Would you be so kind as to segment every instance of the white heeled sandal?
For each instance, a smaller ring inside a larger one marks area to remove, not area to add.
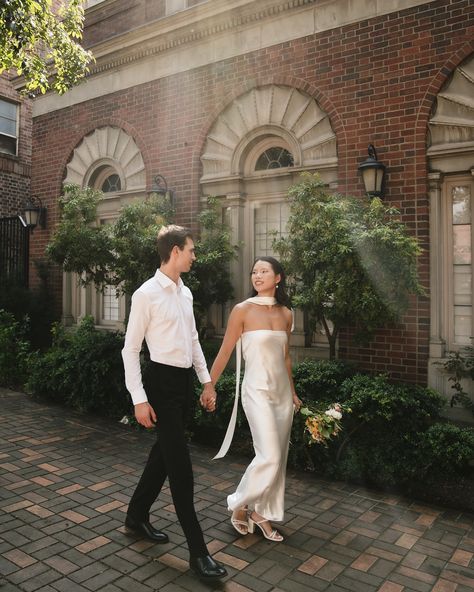
[[[250,514],[248,520],[248,532],[253,534],[255,530],[255,526],[258,526],[262,533],[264,537],[268,540],[275,542],[280,542],[284,540],[284,538],[276,529],[272,529],[270,533],[266,532],[262,525],[270,522],[264,518],[260,520],[254,520],[252,517],[253,514]]]
[[[249,524],[248,520],[243,520],[237,517],[239,512],[247,512],[246,508],[240,508],[233,511],[232,515],[230,519],[231,523],[234,528],[239,534],[244,535],[248,534],[249,530]]]

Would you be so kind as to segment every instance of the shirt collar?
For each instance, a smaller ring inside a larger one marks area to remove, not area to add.
[[[184,286],[181,276],[178,280],[177,284],[159,269],[156,270],[155,277],[160,284],[163,288],[167,288],[171,287],[175,289],[180,289]]]

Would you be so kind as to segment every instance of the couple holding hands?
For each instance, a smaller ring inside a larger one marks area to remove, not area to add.
[[[125,522],[127,529],[159,543],[168,543],[168,536],[150,525],[150,510],[168,476],[174,506],[188,544],[191,569],[202,579],[224,578],[227,574],[225,568],[210,556],[195,512],[193,472],[185,434],[187,415],[192,406],[194,370],[203,386],[200,403],[209,412],[216,410],[217,396],[214,388],[235,347],[237,352],[237,386],[233,412],[222,447],[215,458],[224,457],[230,445],[235,425],[239,397],[240,355],[245,359],[245,370],[241,391],[242,405],[251,430],[255,455],[234,492],[226,499],[233,527],[241,535],[254,532],[256,526],[267,540],[278,542],[284,539],[270,522],[283,520],[286,465],[293,414],[302,404],[294,390],[289,353],[289,340],[293,317],[285,287],[285,274],[279,262],[269,256],[256,259],[251,271],[253,296],[233,307],[221,347],[209,373],[196,331],[191,291],[182,283],[181,274],[189,271],[195,258],[193,238],[189,230],[172,224],[159,230],[157,242],[161,266],[133,295],[123,352],[126,385],[132,397],[137,421],[147,428],[155,427],[157,438],[129,505]],[[147,342],[151,361],[142,382],[140,355],[143,339]]]

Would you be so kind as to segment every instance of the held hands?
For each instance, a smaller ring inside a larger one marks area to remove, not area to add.
[[[209,412],[214,412],[216,408],[216,400],[217,396],[214,387],[211,382],[205,384],[202,392],[200,396],[200,402],[201,406]]]
[[[157,419],[156,415],[154,410],[148,402],[144,402],[135,405],[135,417],[138,423],[147,428],[153,428],[156,423]]]

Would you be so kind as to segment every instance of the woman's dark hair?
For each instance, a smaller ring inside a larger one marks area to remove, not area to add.
[[[291,309],[291,301],[286,291],[286,275],[280,262],[271,256],[262,256],[256,258],[252,266],[252,271],[258,261],[266,262],[270,264],[275,274],[280,276],[280,281],[278,282],[278,286],[275,291],[275,296],[277,303]],[[252,297],[256,296],[259,293],[252,287],[250,295]]]

